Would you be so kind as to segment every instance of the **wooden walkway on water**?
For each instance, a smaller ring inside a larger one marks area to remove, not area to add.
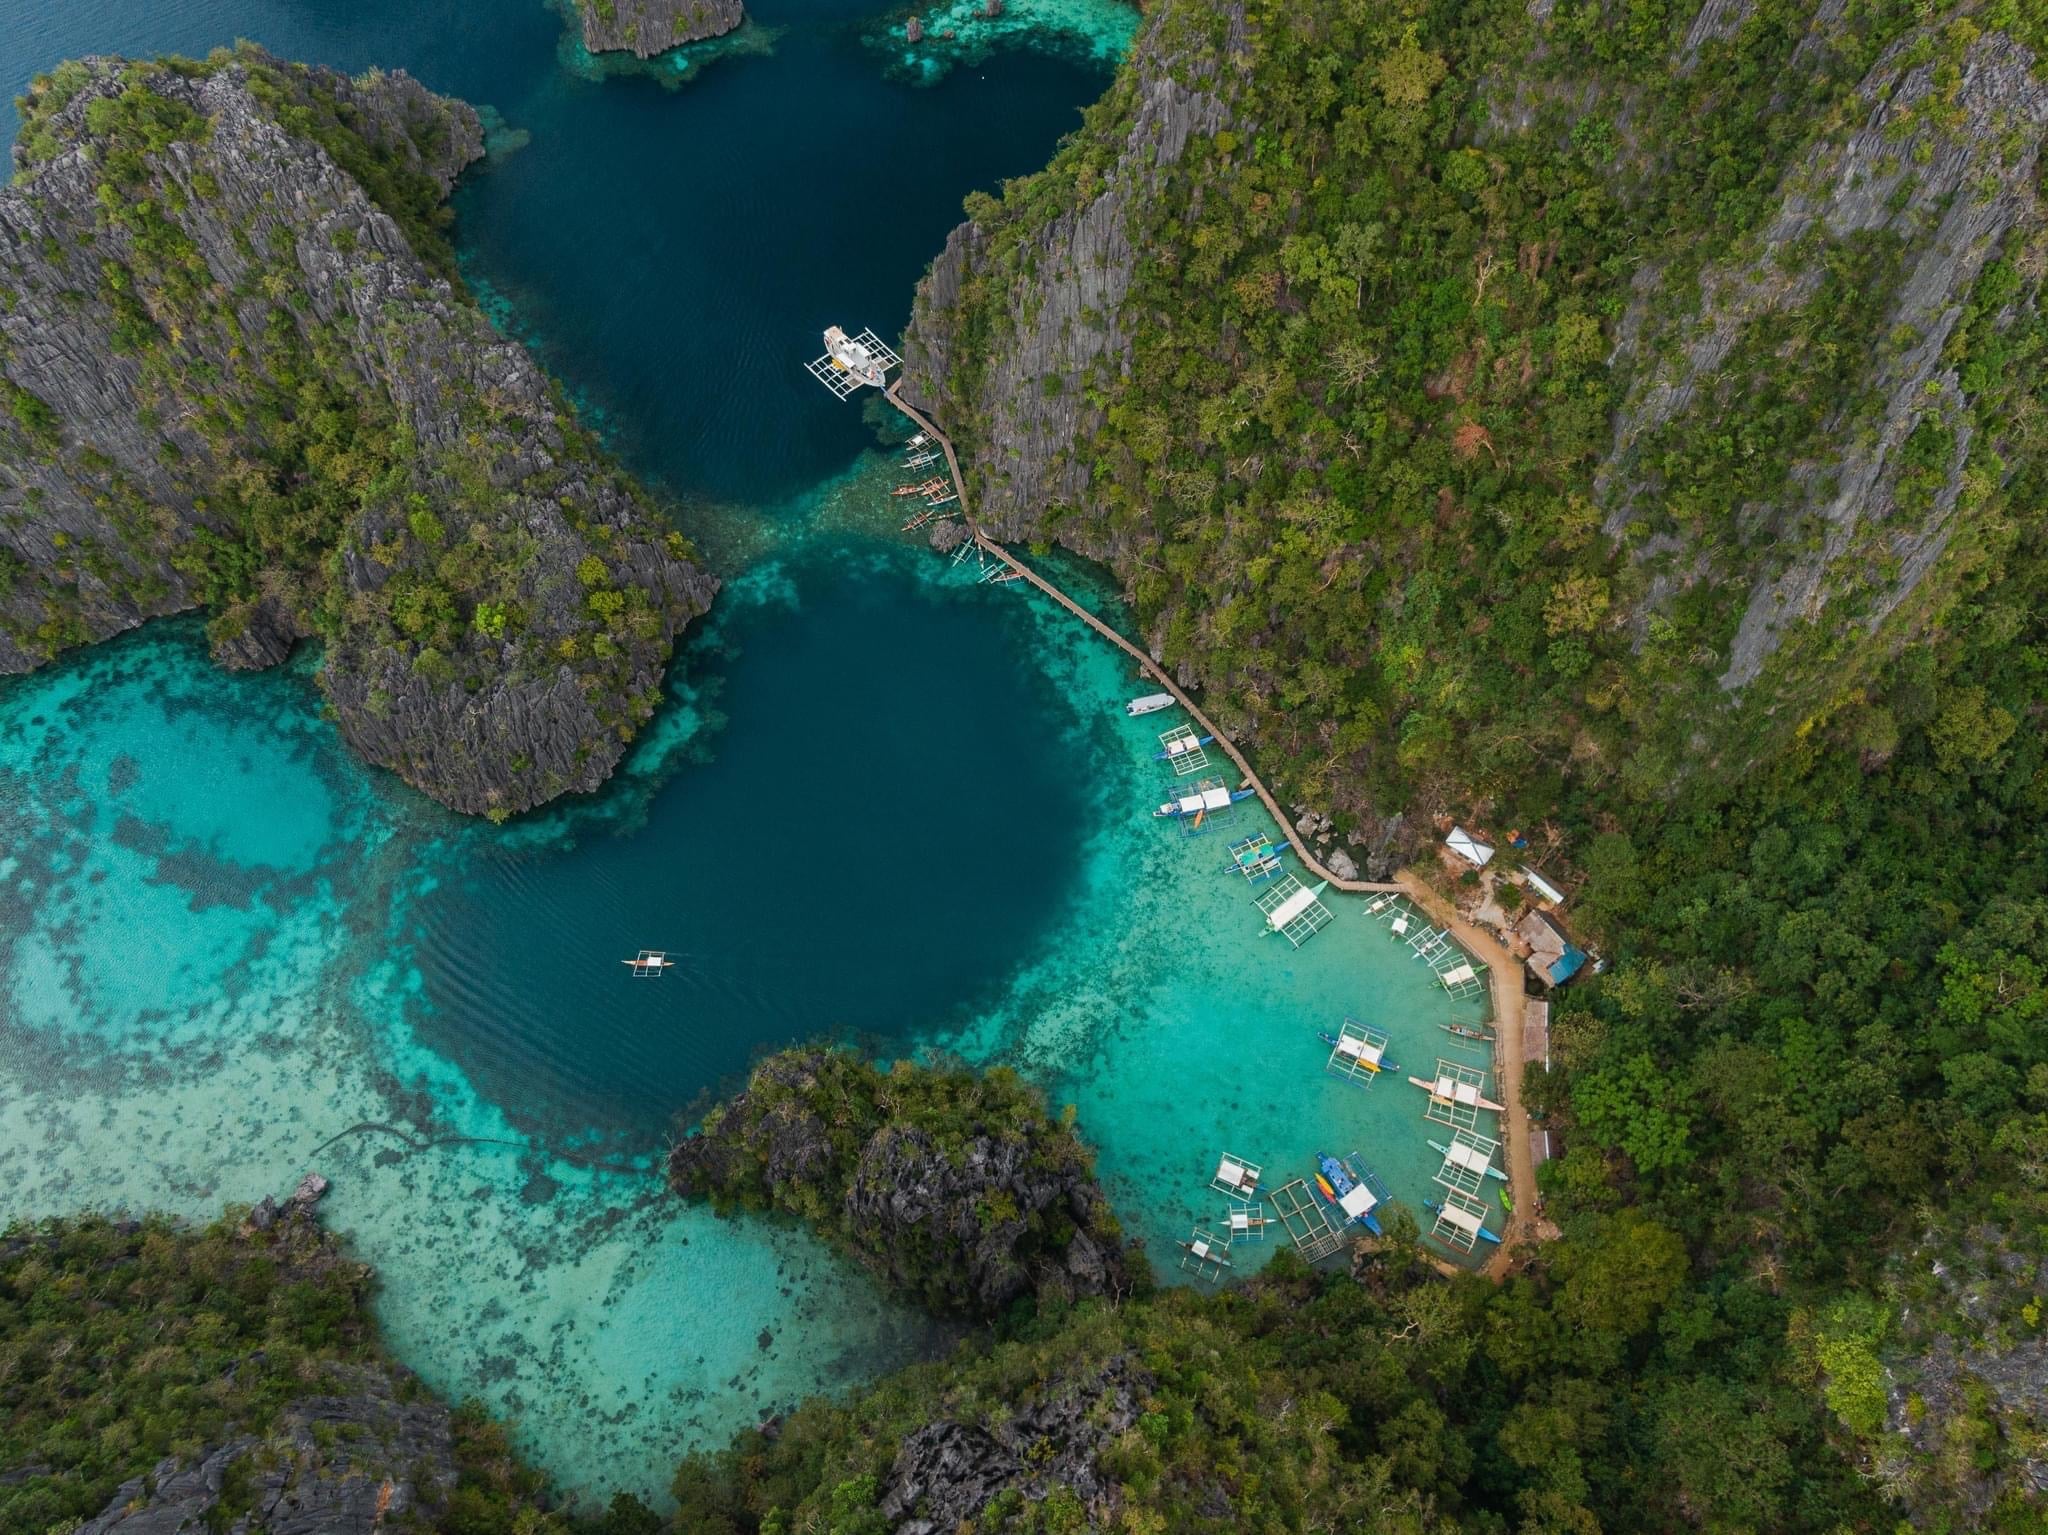
[[[1468,921],[1417,874],[1405,869],[1397,882],[1345,880],[1330,872],[1317,858],[1239,748],[1146,652],[982,531],[968,506],[965,482],[950,438],[932,421],[901,398],[900,377],[884,391],[891,404],[940,445],[957,489],[963,522],[978,546],[1129,656],[1144,675],[1159,683],[1224,751],[1282,830],[1301,863],[1318,878],[1347,893],[1392,892],[1404,894],[1454,935],[1467,952],[1486,962],[1493,992],[1495,1044],[1494,1073],[1505,1109],[1503,1143],[1515,1209],[1504,1241],[1482,1271],[1497,1280],[1506,1276],[1516,1243],[1548,1237],[1554,1230],[1536,1218],[1537,1193],[1527,1116],[1520,1101],[1524,1060],[1522,966],[1503,944]]]

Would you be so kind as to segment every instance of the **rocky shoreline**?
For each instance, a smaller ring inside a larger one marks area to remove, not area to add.
[[[216,658],[234,668],[276,665],[305,637],[325,643],[321,687],[350,746],[453,809],[504,816],[603,782],[656,704],[675,637],[717,588],[647,496],[608,460],[525,349],[499,335],[463,290],[444,236],[446,193],[484,146],[478,114],[398,72],[349,77],[285,63],[249,47],[199,63],[95,58],[64,65],[30,89],[0,226],[0,673],[20,672],[159,615],[206,607]]]
[[[687,43],[716,37],[734,30],[746,19],[743,0],[574,0],[584,45],[591,53],[626,51],[644,60]]]
[[[901,1066],[887,1073],[841,1051],[805,1047],[770,1057],[755,1068],[745,1091],[707,1115],[699,1131],[675,1143],[667,1166],[671,1186],[686,1197],[775,1209],[801,1216],[893,1286],[936,1311],[991,1318],[1026,1297],[1068,1299],[1129,1293],[1138,1283],[1087,1152],[1069,1124],[1052,1121],[1035,1093],[1001,1067],[986,1074]]]

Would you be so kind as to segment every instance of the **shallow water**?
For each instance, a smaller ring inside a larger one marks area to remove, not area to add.
[[[543,7],[359,0],[98,1],[33,14],[0,6],[0,69],[16,81],[76,51],[199,51],[235,35],[346,68],[398,64],[503,114],[502,150],[457,196],[464,266],[502,324],[534,342],[632,465],[678,497],[680,519],[734,578],[673,669],[669,703],[606,793],[496,828],[457,820],[351,758],[319,716],[309,657],[264,677],[215,672],[191,622],[164,623],[0,688],[0,1216],[97,1206],[205,1213],[287,1187],[310,1165],[334,1178],[329,1217],[386,1277],[380,1309],[394,1348],[443,1392],[484,1397],[567,1489],[661,1496],[673,1459],[804,1395],[866,1378],[943,1340],[797,1231],[674,1208],[651,1169],[674,1112],[779,1044],[836,1031],[883,1053],[936,1046],[1017,1063],[1080,1112],[1122,1217],[1169,1273],[1177,1239],[1222,1206],[1203,1186],[1224,1148],[1297,1176],[1315,1151],[1360,1152],[1411,1203],[1429,1190],[1419,1092],[1395,1079],[1365,1090],[1323,1077],[1315,1033],[1351,1012],[1387,1027],[1403,1062],[1425,1069],[1458,1009],[1352,899],[1331,898],[1335,924],[1297,954],[1262,929],[1224,845],[1258,824],[1249,806],[1198,839],[1149,818],[1166,773],[1151,755],[1173,715],[1124,720],[1128,663],[1049,603],[913,548],[869,412],[829,400],[799,369],[829,319],[895,330],[964,193],[1041,162],[1129,35],[1129,13],[1076,0],[1014,0],[1000,25],[961,33],[942,70],[904,72],[877,42],[892,18],[815,0],[763,0],[744,44],[636,71],[592,64]],[[680,954],[676,975],[632,982],[617,959],[645,944]]]

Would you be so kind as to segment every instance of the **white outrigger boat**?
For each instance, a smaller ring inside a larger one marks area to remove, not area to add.
[[[846,334],[841,326],[833,325],[824,331],[823,338],[828,354],[836,365],[854,376],[860,383],[877,388],[884,387],[886,382],[885,367],[869,348]]]
[[[900,365],[901,358],[869,328],[856,336],[849,336],[840,326],[832,325],[822,333],[826,352],[805,365],[807,370],[839,398],[844,400],[862,386],[886,388],[888,369]]]
[[[667,969],[676,965],[677,961],[664,952],[642,949],[636,958],[622,960],[621,963],[629,967],[634,978],[659,978]]]
[[[1163,692],[1143,696],[1129,701],[1126,705],[1127,716],[1136,717],[1155,712],[1172,706],[1176,702],[1172,694]]]
[[[1220,810],[1235,802],[1252,796],[1256,792],[1249,788],[1233,790],[1220,786],[1199,787],[1163,803],[1152,812],[1155,818],[1187,817]]]

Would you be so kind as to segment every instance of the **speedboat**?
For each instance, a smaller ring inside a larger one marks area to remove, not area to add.
[[[1172,706],[1176,701],[1171,693],[1156,693],[1131,700],[1126,705],[1127,716],[1136,717],[1155,712]]]

